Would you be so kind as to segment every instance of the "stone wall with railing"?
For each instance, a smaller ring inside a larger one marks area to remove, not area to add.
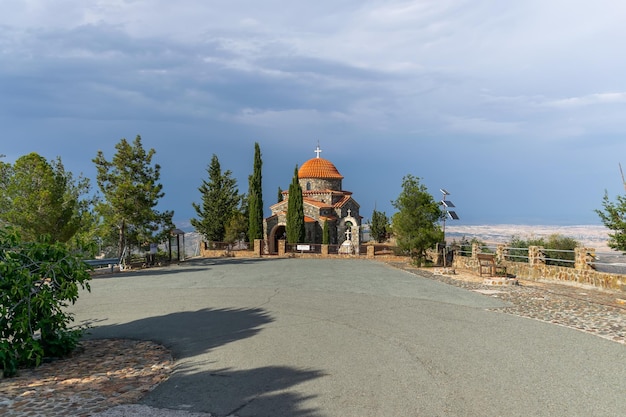
[[[273,256],[286,257],[317,258],[354,258],[386,260],[395,259],[401,261],[409,261],[410,257],[396,256],[394,246],[379,244],[375,245],[369,244],[362,244],[351,253],[346,253],[341,251],[341,245],[312,244],[308,243],[293,245],[288,245],[285,240],[280,239],[277,243],[277,253]],[[270,256],[267,251],[267,244],[262,240],[258,239],[254,241],[254,248],[248,248],[246,243],[241,249],[237,244],[231,244],[223,242],[204,242],[201,246],[200,256],[205,257],[255,257]]]
[[[593,261],[595,257],[595,248],[575,248],[574,253],[573,267],[550,265],[546,257],[546,249],[538,246],[532,246],[528,248],[528,262],[520,262],[507,260],[507,252],[508,248],[504,245],[498,245],[495,249],[496,262],[500,265],[506,266],[507,274],[522,279],[538,281],[555,281],[592,286],[606,289],[626,291],[626,275],[596,271],[593,267]],[[454,256],[453,268],[464,269],[479,274],[479,263],[477,255],[483,249],[477,244],[473,244],[471,256]]]

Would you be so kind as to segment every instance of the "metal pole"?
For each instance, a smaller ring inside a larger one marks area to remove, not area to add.
[[[443,204],[442,204],[444,208],[443,211],[443,249],[442,251],[443,255],[443,268],[446,268],[446,245],[445,234],[446,214],[445,202],[446,194],[442,192],[443,196]]]

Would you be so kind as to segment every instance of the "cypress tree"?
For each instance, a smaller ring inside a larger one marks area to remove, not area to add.
[[[289,193],[288,202],[286,231],[287,237],[287,242],[290,244],[303,243],[305,236],[305,232],[304,215],[302,190],[298,180],[298,167],[296,166],[293,178],[289,188]]]
[[[329,229],[327,220],[324,220],[322,234],[322,244],[329,244],[330,240]]]
[[[254,240],[263,238],[263,209],[262,186],[262,163],[260,147],[258,143],[255,143],[255,148],[253,172],[249,179],[248,205],[249,215],[248,235],[250,243],[253,244]]]

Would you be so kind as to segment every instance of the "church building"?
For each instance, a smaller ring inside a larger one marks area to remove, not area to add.
[[[342,185],[343,177],[333,163],[320,157],[321,150],[318,145],[316,152],[316,157],[305,162],[298,170],[298,180],[302,189],[303,197],[305,228],[305,242],[297,243],[322,243],[323,226],[326,221],[330,239],[330,244],[342,245],[340,249],[348,253],[359,250],[361,218],[359,214],[360,205],[352,198],[352,192],[343,190]],[[283,191],[283,201],[271,206],[271,216],[265,219],[264,226],[269,253],[276,253],[278,249],[278,240],[286,238],[286,227],[289,192]]]

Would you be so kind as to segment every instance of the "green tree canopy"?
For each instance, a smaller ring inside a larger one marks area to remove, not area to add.
[[[196,231],[200,233],[209,241],[224,241],[225,238],[226,228],[234,214],[238,212],[237,209],[241,201],[241,197],[238,192],[236,180],[232,176],[230,169],[222,172],[218,157],[214,153],[210,163],[207,168],[208,180],[203,180],[202,184],[198,189],[201,194],[202,204],[193,203],[193,206],[199,218],[191,219],[191,224],[195,227]]]
[[[383,242],[387,239],[387,235],[389,226],[389,220],[385,213],[375,210],[373,211],[372,218],[370,228],[370,232],[373,239],[378,243]]]
[[[604,225],[613,232],[609,234],[608,246],[613,249],[624,252],[626,251],[626,197],[618,195],[615,202],[610,201],[609,197],[606,191],[603,198],[603,210],[595,210]]]
[[[420,179],[409,174],[403,178],[402,192],[392,204],[398,211],[392,217],[393,230],[400,249],[409,253],[415,259],[418,264],[423,264],[426,258],[426,250],[433,247],[443,239],[443,233],[438,223],[443,215],[439,205],[427,191],[426,187],[420,183]]]
[[[287,206],[286,232],[287,236],[287,242],[290,244],[303,243],[305,238],[304,210],[302,189],[298,180],[298,167],[296,166],[292,182],[289,187]]]
[[[249,219],[248,232],[247,230],[250,243],[253,244],[254,240],[263,238],[263,224],[264,216],[262,190],[262,163],[260,147],[258,143],[255,143],[255,147],[253,173],[249,179],[248,202]]]
[[[246,238],[248,229],[248,222],[249,218],[241,211],[235,211],[231,217],[228,223],[225,228],[225,235],[223,240],[229,243],[233,243],[241,241],[246,242]]]
[[[118,256],[122,255],[124,247],[128,244],[142,245],[149,242],[163,241],[174,227],[172,221],[173,211],[166,211],[162,213],[156,210],[159,199],[164,196],[160,179],[160,165],[151,163],[156,150],[152,149],[146,151],[143,147],[141,138],[138,134],[131,145],[126,139],[121,139],[119,143],[115,145],[116,152],[110,161],[105,158],[102,151],[98,151],[97,156],[93,160],[97,169],[97,182],[105,200],[96,205],[96,209],[102,221],[102,231],[107,237],[114,233],[117,237]]]
[[[90,189],[89,179],[81,177],[74,179],[72,173],[65,170],[60,158],[51,163],[35,152],[18,158],[13,165],[0,162],[0,220],[17,228],[24,240],[33,241],[46,234],[55,242],[68,242],[77,232],[86,227],[92,199],[86,197]]]

